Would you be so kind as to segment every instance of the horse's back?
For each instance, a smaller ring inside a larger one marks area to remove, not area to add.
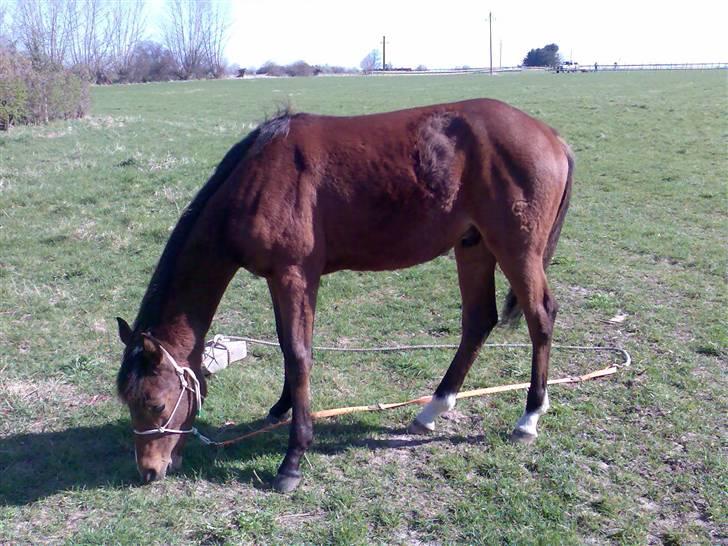
[[[488,224],[508,222],[502,209],[512,210],[526,202],[545,209],[537,211],[538,221],[546,221],[564,188],[552,181],[559,178],[559,138],[551,128],[501,101],[479,99],[364,116],[340,117],[299,114],[277,121],[268,134],[263,127],[263,144],[247,160],[231,200],[234,204],[232,236],[247,247],[246,255],[276,254],[262,270],[280,258],[316,260],[326,272],[341,269],[373,270],[406,267],[432,259],[455,245],[480,217],[489,219]]]

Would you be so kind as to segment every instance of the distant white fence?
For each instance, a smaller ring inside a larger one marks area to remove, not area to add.
[[[461,67],[459,68],[440,68],[420,70],[404,68],[402,69],[378,70],[373,71],[369,74],[378,75],[415,75],[448,74],[462,74],[485,73],[489,73],[491,69],[479,67],[474,68],[470,67]],[[492,72],[519,72],[529,70],[534,70],[543,71],[547,70],[546,68],[536,67],[538,68],[520,67],[494,67]]]
[[[701,70],[728,69],[728,63],[670,63],[668,64],[628,64],[598,65],[598,70],[626,71],[643,70]]]
[[[728,63],[665,63],[661,64],[624,64],[584,65],[579,65],[576,69],[570,68],[564,72],[589,72],[600,71],[631,71],[654,70],[701,70],[728,69]],[[376,75],[409,75],[464,74],[477,74],[490,73],[490,67],[464,67],[460,68],[418,70],[412,69],[376,70],[370,73]],[[523,72],[542,72],[552,70],[544,67],[530,67],[515,66],[511,67],[493,67],[493,73]]]

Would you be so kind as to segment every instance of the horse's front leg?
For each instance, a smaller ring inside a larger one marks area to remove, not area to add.
[[[271,407],[265,419],[265,425],[274,425],[287,418],[288,413],[292,406],[290,390],[284,367],[284,381],[281,395],[277,402]],[[276,328],[276,332],[279,339],[281,339],[281,318],[278,300],[278,296],[276,292],[276,286],[271,279],[267,280],[273,306]]]
[[[309,272],[302,266],[290,266],[278,271],[269,280],[274,295],[279,317],[278,337],[284,357],[286,384],[292,406],[292,419],[287,452],[272,486],[280,492],[289,492],[296,488],[301,479],[300,461],[304,453],[313,441],[313,431],[310,407],[310,373],[312,365],[312,354],[311,350],[317,290],[319,283],[319,274]]]
[[[498,318],[495,296],[495,258],[486,247],[484,242],[480,241],[474,245],[457,244],[455,251],[462,302],[462,335],[459,347],[448,370],[436,390],[431,400],[418,415],[408,428],[409,433],[420,434],[430,433],[435,430],[435,419],[441,414],[452,409],[455,405],[456,397],[484,341],[497,322]]]

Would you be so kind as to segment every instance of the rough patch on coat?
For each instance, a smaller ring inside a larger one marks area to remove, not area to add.
[[[527,200],[517,200],[512,205],[512,211],[518,222],[520,230],[526,233],[530,233],[537,229],[538,225],[538,214]]]
[[[414,155],[416,176],[424,186],[440,203],[443,209],[449,210],[452,206],[459,188],[459,178],[455,171],[456,152],[458,145],[458,129],[465,122],[453,113],[437,113],[425,119],[418,128],[417,145]]]

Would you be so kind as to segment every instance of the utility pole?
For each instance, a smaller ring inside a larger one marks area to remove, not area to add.
[[[386,36],[383,36],[382,43],[382,70],[386,70]]]
[[[492,12],[489,12],[489,39],[490,45],[489,49],[490,55],[490,75],[494,74],[493,73],[492,47]]]

